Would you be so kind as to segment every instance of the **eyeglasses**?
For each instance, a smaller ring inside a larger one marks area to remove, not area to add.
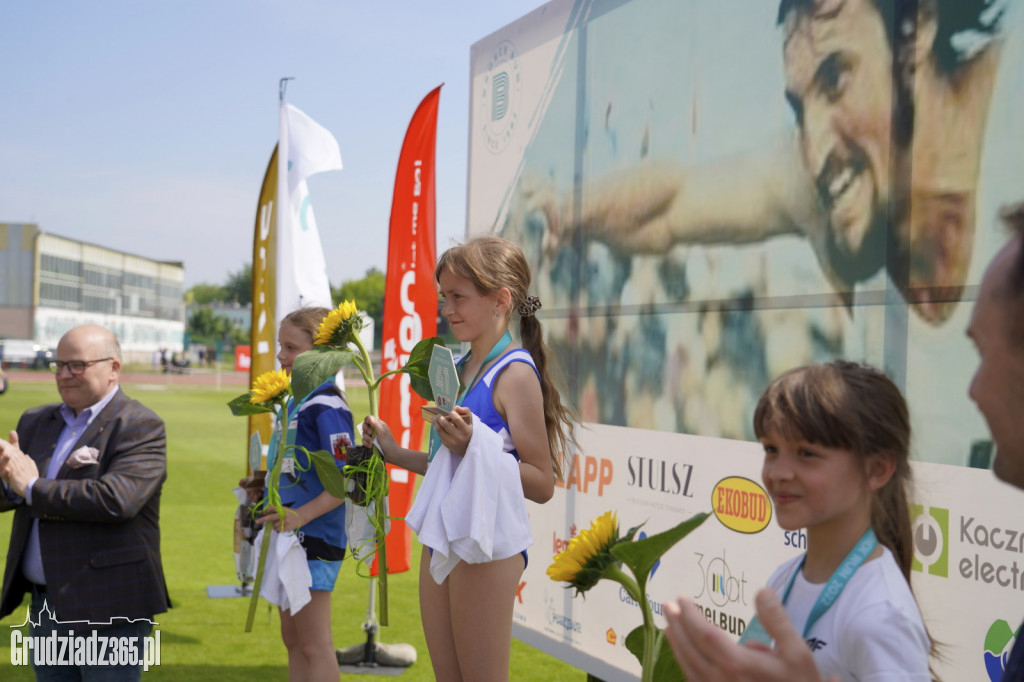
[[[66,367],[73,376],[82,375],[88,367],[98,363],[115,359],[111,357],[101,359],[86,361],[74,360],[65,362],[61,361],[50,362],[50,368],[54,373],[58,374]]]

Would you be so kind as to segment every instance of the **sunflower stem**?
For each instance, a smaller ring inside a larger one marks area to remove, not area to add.
[[[664,632],[655,626],[653,622],[645,623],[645,637],[644,660],[642,675],[642,682],[653,682],[655,670],[664,637]]]
[[[274,507],[283,522],[283,509],[278,492],[279,480],[287,442],[287,427],[289,418],[286,397],[284,402],[280,404],[281,411],[279,415],[281,419],[282,428],[278,430],[276,434],[279,442],[278,455],[273,467],[266,480],[267,494],[267,499]],[[266,560],[270,545],[271,529],[264,524],[263,535],[257,568],[244,631],[248,634],[252,629],[262,582]]]
[[[387,626],[389,621],[388,613],[386,535],[384,532],[385,516],[383,507],[384,499],[387,495],[387,475],[382,455],[377,448],[373,448],[372,456],[381,459],[380,465],[385,471],[385,487],[382,495],[375,500],[376,532],[378,576],[378,602],[379,620],[382,626]],[[368,352],[357,333],[353,335],[353,341],[360,352],[361,362],[357,357],[357,363],[368,391],[370,414],[379,418],[379,411],[377,399],[377,393],[379,382],[374,382],[372,363]]]
[[[631,598],[639,603],[644,601],[640,592],[639,587],[634,578],[624,572],[620,567],[618,563],[612,563],[604,569],[603,576],[619,583],[626,589]]]
[[[604,576],[621,584],[640,607],[642,613],[644,630],[644,647],[642,665],[642,682],[652,682],[663,635],[662,631],[655,625],[650,602],[642,592],[641,587],[637,580],[623,571],[616,562],[605,568]]]
[[[376,391],[377,387],[373,377],[372,362],[369,355],[358,334],[353,334],[353,341],[359,350],[362,361],[357,363],[368,391],[370,413],[375,417],[379,417]]]

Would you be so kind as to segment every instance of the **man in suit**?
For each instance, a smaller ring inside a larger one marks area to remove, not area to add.
[[[36,666],[36,679],[89,679],[98,673],[105,679],[140,679],[143,638],[150,633],[152,617],[170,607],[160,556],[159,499],[166,472],[166,440],[163,420],[118,389],[121,353],[117,338],[104,327],[89,325],[72,328],[59,341],[55,363],[57,388],[63,402],[26,410],[6,442],[0,438],[0,476],[7,489],[0,497],[0,511],[15,510],[0,603],[0,618],[19,608],[26,593],[31,595],[33,622],[45,603],[56,620],[112,624],[95,628],[100,635],[134,638],[140,665],[101,669],[66,666]],[[88,635],[90,628],[44,621],[29,633],[43,637],[56,628],[59,636],[69,629]]]
[[[969,388],[969,394],[983,414],[997,448],[992,470],[998,479],[1024,491],[1024,369],[1024,202],[1004,210],[1002,218],[1014,235],[993,259],[985,273],[967,332],[978,350],[980,361]],[[810,650],[790,621],[777,595],[767,588],[756,594],[757,617],[775,641],[774,649],[747,647],[735,643],[713,625],[685,598],[665,605],[666,635],[676,657],[688,678],[710,682],[821,682]],[[1024,682],[1024,638],[1019,633],[1005,666],[1001,682]]]

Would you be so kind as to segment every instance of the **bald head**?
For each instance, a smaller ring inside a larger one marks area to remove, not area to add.
[[[65,404],[78,413],[102,400],[118,383],[122,357],[119,344],[114,334],[107,329],[97,325],[83,325],[68,331],[60,340],[57,347],[56,360],[61,367],[56,376],[58,390]]]
[[[1024,228],[1024,206],[1004,213],[1004,220],[1018,231],[993,259],[985,273],[972,314],[968,332],[979,353],[980,361],[970,386],[970,394],[985,418],[996,447],[996,457],[993,463],[993,470],[997,477],[1024,490],[1024,422],[1019,418],[1024,411],[1024,240],[1019,229]]]
[[[99,351],[105,357],[111,357],[121,362],[122,356],[119,342],[114,334],[107,328],[97,325],[82,325],[69,330],[62,338],[60,343],[68,342],[78,344],[87,343]]]

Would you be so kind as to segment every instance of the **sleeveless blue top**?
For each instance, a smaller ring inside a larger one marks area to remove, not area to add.
[[[503,450],[513,455],[518,462],[519,456],[513,444],[507,424],[495,408],[493,400],[493,385],[500,373],[512,363],[517,362],[524,362],[532,368],[540,381],[540,375],[530,354],[526,349],[518,348],[509,351],[500,357],[472,387],[462,400],[461,404],[467,407],[486,425],[503,438]],[[456,361],[462,361],[461,357]]]
[[[499,358],[485,374],[472,386],[459,404],[466,406],[488,427],[501,436],[503,443],[503,451],[512,454],[517,461],[520,459],[512,441],[507,424],[495,408],[493,400],[493,385],[499,374],[513,362],[523,362],[529,365],[537,375],[539,382],[540,376],[530,353],[524,349],[518,348],[509,351]],[[524,559],[524,569],[530,559],[526,549],[520,552]],[[463,360],[464,356],[455,357],[457,365]]]

